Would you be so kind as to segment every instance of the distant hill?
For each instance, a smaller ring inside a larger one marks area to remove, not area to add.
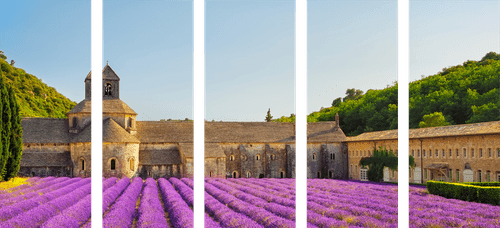
[[[1,77],[6,77],[6,82],[12,86],[17,98],[17,100],[20,105],[20,113],[21,117],[41,117],[66,118],[65,114],[71,110],[76,104],[76,103],[70,100],[61,94],[57,92],[55,88],[48,86],[33,75],[26,73],[23,69],[14,67],[4,60],[6,60],[6,58],[0,50],[0,65],[1,69],[0,71]]]
[[[436,112],[442,112],[447,122],[453,125],[460,124],[500,120],[500,96],[499,92],[500,82],[499,76],[500,72],[500,55],[491,51],[479,61],[467,61],[461,65],[446,68],[434,75],[410,83],[409,88],[409,122],[410,128],[419,128],[419,122],[423,120],[423,116]],[[336,112],[340,117],[340,126],[347,135],[358,135],[365,132],[397,129],[397,83],[382,90],[368,90],[365,95],[360,90],[348,89],[344,98],[338,98],[331,102],[334,106],[309,114],[307,120],[308,122],[327,121],[334,121]],[[272,120],[278,122],[294,122],[296,116],[291,116]]]

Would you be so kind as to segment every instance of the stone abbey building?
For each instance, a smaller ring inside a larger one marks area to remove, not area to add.
[[[193,123],[188,121],[136,121],[137,113],[120,99],[120,79],[110,66],[106,65],[102,71],[103,79],[103,176],[139,176],[144,177],[193,176]],[[205,176],[210,177],[260,177],[287,178],[295,177],[295,125],[291,123],[261,122],[205,122]],[[19,175],[28,176],[89,176],[91,172],[91,73],[85,79],[85,98],[67,113],[67,119],[44,118],[22,118],[23,133],[23,154]],[[320,177],[344,179],[348,178],[346,136],[340,128],[337,121],[308,124],[308,178]]]
[[[106,65],[102,71],[103,79],[103,176],[184,177],[193,176],[193,123],[188,121],[136,121],[137,113],[119,98],[120,90],[120,79],[110,66]],[[295,123],[261,122],[205,122],[205,177],[250,177],[295,178]],[[420,129],[410,129],[410,155],[414,155],[416,167],[410,169],[410,182],[419,182],[433,179],[453,181],[500,181],[500,121]],[[89,176],[91,168],[91,73],[85,79],[85,99],[76,105],[67,115],[68,119],[40,118],[26,118],[22,119],[23,135],[23,154],[19,175],[28,176]],[[398,153],[397,130],[364,133],[355,137],[346,137],[338,125],[340,117],[336,116],[336,121],[308,123],[307,135],[307,178],[366,179],[366,169],[359,166],[360,158],[371,156],[375,148],[384,147]],[[384,181],[397,181],[397,171],[385,169],[384,174]]]

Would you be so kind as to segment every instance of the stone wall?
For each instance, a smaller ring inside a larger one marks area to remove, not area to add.
[[[488,173],[490,181],[499,181],[500,167],[500,155],[498,151],[500,148],[500,138],[498,134],[488,135],[457,136],[415,139],[410,139],[408,143],[408,153],[414,157],[416,166],[408,169],[408,182],[415,182],[415,169],[422,171],[418,176],[423,176],[423,181],[431,180],[431,171],[425,167],[435,163],[446,163],[449,165],[448,170],[451,169],[451,181],[456,182],[463,182],[463,175],[467,163],[470,167],[473,173],[473,181],[479,181],[479,174],[481,177],[481,182],[488,181]],[[373,141],[347,142],[349,154],[349,178],[359,180],[359,162],[366,152],[369,157],[373,152],[374,147],[384,146],[392,149],[397,153],[397,140],[379,140]],[[389,169],[389,181],[398,182],[398,177],[397,170],[393,171]],[[474,152],[474,156],[472,158],[472,152]]]
[[[63,177],[63,176],[72,177],[72,167],[20,167],[19,171],[18,172],[18,176],[25,177],[31,177],[35,176],[42,177],[50,176]]]
[[[59,152],[70,151],[70,145],[67,143],[24,143],[23,146],[23,152],[31,153],[50,152]]]
[[[103,143],[103,176],[119,176],[124,175],[130,178],[134,176],[138,170],[139,162],[139,143]],[[112,160],[115,160],[115,168],[113,171],[111,168]],[[133,167],[131,162],[133,161]]]
[[[169,164],[171,165],[139,165],[136,175],[144,179],[151,177],[156,179],[161,178],[166,178],[175,177],[180,178],[185,177],[182,175],[183,171],[183,166],[181,165]]]
[[[225,178],[226,176],[226,159],[222,157],[220,158],[205,158],[205,177],[220,178]]]
[[[70,144],[71,152],[71,160],[73,164],[73,175],[75,176],[86,177],[90,176],[91,172],[91,144],[92,143],[89,142],[85,143],[72,143]],[[82,167],[82,159],[84,162],[84,167]]]

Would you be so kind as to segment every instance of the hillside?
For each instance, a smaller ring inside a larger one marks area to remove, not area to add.
[[[7,58],[5,57],[0,50],[0,68],[1,66],[0,77],[5,77],[8,84],[13,87],[13,90],[16,95],[17,100],[20,105],[20,113],[21,117],[41,117],[66,118],[65,114],[71,110],[76,104],[76,103],[70,100],[61,94],[57,92],[55,88],[48,86],[33,75],[26,73],[23,69],[14,67],[4,60]]]
[[[419,128],[419,122],[423,120],[423,116],[436,112],[442,112],[447,122],[453,125],[458,124],[493,121],[500,119],[499,101],[500,73],[500,55],[491,51],[479,61],[468,61],[460,65],[446,68],[434,75],[410,83],[409,88],[409,122],[410,128]],[[364,132],[397,129],[397,84],[381,90],[368,90],[365,95],[360,90],[348,89],[344,98],[338,98],[333,101],[334,106],[309,114],[307,120],[308,122],[327,121],[333,121],[337,112],[340,117],[340,126],[346,135],[358,135]],[[294,115],[290,117],[282,117],[272,121],[281,122],[295,122]]]

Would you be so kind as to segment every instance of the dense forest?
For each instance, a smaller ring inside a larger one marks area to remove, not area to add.
[[[30,74],[26,73],[23,69],[14,67],[6,61],[7,58],[1,50],[0,53],[0,77],[5,77],[7,84],[12,87],[14,93],[17,101],[20,106],[20,117],[43,117],[66,118],[66,113],[70,111],[76,104],[76,103],[70,100],[61,94],[57,92],[55,88],[48,86],[36,77]]]
[[[479,61],[466,61],[461,65],[445,68],[436,74],[410,83],[409,88],[409,122],[410,128],[417,128],[421,126],[436,126],[431,124],[420,124],[425,120],[443,116],[444,120],[441,125],[452,124],[460,124],[493,121],[500,119],[500,97],[499,93],[500,81],[499,77],[500,71],[500,54],[490,52]],[[356,89],[347,89],[345,98],[337,98],[333,100],[331,107],[309,114],[307,118],[307,122],[334,121],[336,112],[340,117],[340,126],[347,135],[354,136],[365,132],[397,129],[397,93],[398,85],[396,83],[381,90],[369,90],[365,93]],[[295,117],[292,113],[291,117],[282,117],[272,121],[279,122],[295,122]]]

